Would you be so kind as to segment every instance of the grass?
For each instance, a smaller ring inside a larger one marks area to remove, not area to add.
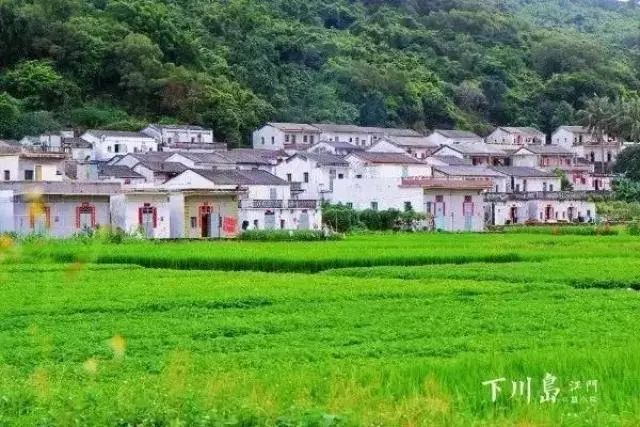
[[[319,425],[457,426],[638,425],[640,421],[640,346],[635,339],[640,293],[627,290],[638,275],[640,241],[629,236],[449,235],[403,235],[395,236],[360,236],[337,242],[265,242],[84,244],[76,242],[32,242],[5,250],[0,270],[0,425]],[[541,379],[548,371],[558,377],[562,398],[568,397],[569,380],[598,379],[600,384],[596,403],[540,405]],[[511,380],[533,378],[533,403],[509,399]],[[497,403],[493,404],[484,380],[507,377]],[[202,266],[231,266],[241,271],[197,270]],[[167,267],[173,257],[176,268],[141,268],[144,264]],[[585,286],[609,280],[611,286]],[[405,260],[411,267],[395,265]]]

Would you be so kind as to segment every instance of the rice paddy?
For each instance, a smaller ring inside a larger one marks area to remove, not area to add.
[[[356,235],[339,242],[127,242],[119,245],[88,241],[38,241],[4,246],[0,268],[0,425],[238,425],[455,426],[640,425],[640,349],[636,331],[640,310],[640,238],[623,234],[604,236],[500,234],[494,235],[414,235]],[[490,380],[502,380],[494,400]],[[543,379],[555,380],[545,389]]]

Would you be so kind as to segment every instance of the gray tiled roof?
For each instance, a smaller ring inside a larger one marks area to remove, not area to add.
[[[462,159],[458,157],[450,155],[446,155],[442,156],[433,156],[434,159],[441,161],[445,163],[450,166],[471,166],[471,162],[470,160]]]
[[[496,171],[509,176],[520,177],[553,177],[556,176],[552,173],[541,170],[536,168],[528,167],[518,167],[496,166],[491,168]]]
[[[192,171],[211,181],[217,185],[290,185],[290,183],[268,172],[260,170],[200,170],[192,169]]]
[[[447,138],[454,139],[482,139],[478,135],[470,131],[458,130],[435,129],[433,132],[441,135]]]
[[[402,147],[413,147],[434,148],[439,148],[439,145],[435,144],[431,142],[425,137],[420,136],[420,137],[393,136],[388,136],[383,138],[383,139],[387,140],[395,145]]]
[[[138,138],[153,139],[153,138],[140,132],[124,131],[104,130],[100,130],[92,129],[87,131],[87,133],[91,134],[98,138],[103,137],[121,137]]]
[[[434,166],[431,168],[435,171],[437,171],[449,176],[457,176],[480,177],[503,177],[503,175],[494,170],[485,167],[465,166]]]
[[[179,152],[169,153],[172,155],[176,155],[178,154],[196,163],[232,163],[230,160],[223,157],[217,152],[206,153],[190,152],[181,151]]]
[[[148,128],[149,127],[153,127],[157,129],[180,130],[184,129],[185,130],[208,131],[212,130],[201,126],[193,125],[187,125],[165,124],[149,124]]]
[[[544,135],[544,133],[539,130],[532,127],[501,127],[499,128],[509,133],[520,133],[529,135],[534,136]]]
[[[584,134],[591,134],[591,133],[587,127],[581,126],[568,125],[564,125],[559,127],[556,131],[563,129],[573,133]]]
[[[337,149],[349,150],[352,151],[363,150],[363,148],[350,143],[345,141],[328,141],[324,140],[317,143],[320,144],[324,144],[328,145]],[[315,145],[311,147],[309,148],[311,148],[315,146]]]
[[[299,123],[292,123],[274,122],[270,122],[266,124],[283,131],[296,132],[307,132],[320,133],[320,129],[319,129],[312,125]]]
[[[181,163],[175,162],[160,162],[146,161],[142,161],[133,167],[140,165],[154,172],[176,173],[180,173],[188,169],[186,166]]]
[[[350,164],[343,158],[332,154],[324,153],[319,153],[303,152],[292,156],[292,158],[297,156],[311,160],[321,165],[326,166],[342,166],[346,167]]]
[[[18,194],[41,193],[45,195],[111,195],[119,192],[122,186],[118,183],[96,182],[74,181],[62,181],[56,182],[48,181],[44,182],[20,181],[12,182],[0,182],[0,190],[12,190]]]
[[[130,168],[126,166],[118,165],[102,165],[99,170],[98,175],[101,176],[119,178],[144,178],[144,177]]]
[[[372,163],[378,163],[382,164],[386,163],[393,164],[425,164],[424,162],[411,156],[407,154],[401,153],[387,153],[369,152],[366,151],[362,152],[356,152],[351,154],[367,162]]]
[[[479,143],[460,143],[458,144],[451,144],[443,146],[467,155],[487,155],[506,156],[507,154],[503,150],[499,148],[489,144]]]
[[[544,154],[551,155],[565,155],[570,156],[575,154],[573,152],[563,147],[556,145],[529,145],[523,148],[528,150],[535,154],[546,155]]]

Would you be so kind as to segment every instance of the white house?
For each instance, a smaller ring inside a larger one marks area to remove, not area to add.
[[[425,162],[405,153],[397,153],[371,152],[365,151],[363,152],[355,152],[345,157],[345,160],[350,163],[351,172],[356,179],[371,178],[400,178],[414,176],[428,177],[431,176],[431,167]]]
[[[403,137],[407,138],[416,137],[422,137],[423,135],[413,129],[398,128],[365,127],[353,125],[331,124],[314,124],[314,126],[322,131],[321,139],[333,142],[347,142],[354,145],[362,147],[372,146],[384,137]]]
[[[158,144],[154,138],[139,132],[113,131],[107,130],[89,130],[81,136],[83,140],[92,144],[92,156],[91,160],[107,161],[117,155],[121,155],[129,153],[142,153],[158,151]]]
[[[214,138],[213,131],[204,127],[191,125],[172,125],[150,124],[140,132],[155,139],[158,144],[170,146],[174,144],[214,144]]]
[[[616,139],[606,134],[602,135],[602,139],[600,142],[596,135],[586,127],[582,126],[566,125],[557,128],[552,135],[551,139],[552,144],[564,147],[570,149],[575,146],[586,145],[597,145],[601,142],[609,143],[618,142]]]
[[[480,144],[484,142],[483,138],[472,132],[461,130],[451,130],[435,129],[426,139],[431,144],[437,146],[456,144],[460,143],[475,144]]]
[[[478,167],[464,165],[460,166],[432,166],[432,174],[434,178],[439,180],[460,181],[476,181],[487,182],[492,185],[488,188],[496,192],[505,192],[507,187],[507,180],[506,176],[490,168],[484,167]]]
[[[343,158],[329,154],[323,154],[303,152],[299,152],[279,164],[275,168],[275,175],[295,185],[299,189],[301,198],[315,200],[331,200],[331,193],[335,182],[349,177],[351,172],[349,162]]]
[[[501,166],[491,168],[504,175],[508,178],[506,188],[499,192],[546,192],[561,191],[561,178],[550,172],[532,167]]]
[[[419,159],[425,159],[440,148],[440,146],[432,143],[425,137],[409,137],[385,136],[380,139],[372,146],[367,149],[367,151],[374,152],[403,152]]]
[[[167,239],[171,237],[171,220],[170,193],[165,190],[159,189],[145,189],[143,190],[131,190],[123,192],[111,197],[111,210],[112,226],[120,229],[127,233],[139,233],[146,238],[155,239]]]
[[[410,210],[424,214],[428,219],[422,223],[424,227],[432,230],[455,231],[482,231],[484,227],[483,198],[482,193],[492,185],[490,181],[451,181],[420,177],[403,178],[399,177],[384,177],[380,178],[350,179],[336,183],[334,197],[335,201],[359,210],[370,209],[377,210],[396,209],[402,211]]]
[[[330,154],[343,157],[355,151],[361,151],[365,148],[353,144],[348,142],[337,141],[321,141],[310,147],[306,151],[311,153],[322,154]]]
[[[278,229],[290,230],[295,229],[319,229],[321,225],[321,216],[320,207],[317,200],[299,200],[293,198],[290,183],[262,170],[187,170],[165,184],[167,189],[242,189],[246,190],[240,196],[239,210],[240,230],[263,229],[269,230]]]
[[[62,181],[64,178],[64,163],[67,155],[60,153],[43,152],[31,151],[21,147],[14,148],[0,150],[0,181]]]
[[[320,140],[321,130],[309,124],[285,123],[270,122],[253,133],[253,148],[258,149],[279,150],[299,146],[308,147],[313,145]]]
[[[499,193],[485,193],[485,218],[488,224],[495,225],[523,224],[571,222],[590,222],[596,218],[596,204],[590,200],[587,193],[575,192],[559,192]]]
[[[451,156],[466,160],[475,166],[484,166],[503,165],[508,163],[510,154],[503,149],[499,147],[486,144],[464,143],[457,143],[459,144],[446,145],[433,152],[432,155],[441,157],[446,156]]]
[[[94,230],[101,226],[110,226],[110,197],[120,191],[120,185],[111,183],[81,182],[42,182],[38,183],[16,182],[1,182],[0,187],[0,233],[13,232],[20,235],[35,234],[49,235],[55,237],[70,237],[76,234]]]
[[[538,167],[551,170],[558,169],[569,169],[575,166],[575,162],[576,156],[574,152],[562,146],[548,144],[550,145],[530,145],[521,147],[512,153],[512,165],[517,166]]]
[[[514,145],[528,145],[532,144],[545,145],[547,142],[547,138],[545,133],[534,128],[530,127],[499,127],[487,137],[485,140],[487,144]]]
[[[172,153],[162,152],[148,152],[146,153],[129,153],[123,156],[114,157],[108,164],[123,166],[128,166],[126,167],[132,168],[136,165],[141,162],[164,162],[173,155]]]

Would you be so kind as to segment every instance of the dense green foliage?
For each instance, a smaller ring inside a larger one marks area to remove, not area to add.
[[[31,241],[18,246],[6,238],[0,239],[0,425],[161,425],[304,426],[639,425],[640,403],[637,397],[640,352],[635,337],[640,295],[626,288],[640,289],[639,238],[627,235],[600,237],[575,236],[399,234],[393,237],[362,235],[335,242],[199,242],[161,243],[125,241],[119,245],[90,241]],[[246,260],[270,258],[286,269],[288,259],[323,259],[327,265],[340,265],[340,260],[376,259],[381,267],[335,270],[314,274],[147,269],[127,264],[97,264],[105,254],[123,254],[131,262],[152,258],[192,260],[194,268],[201,265],[196,257]],[[391,267],[393,253],[417,264],[428,253],[444,262],[466,256],[487,258],[478,263]],[[571,403],[570,380],[599,380],[596,402]],[[540,404],[544,374],[556,374],[560,393],[557,404]],[[532,401],[511,397],[511,381],[532,378]],[[491,403],[490,389],[481,382],[502,377],[508,378],[496,404]],[[495,263],[488,257],[508,250],[524,262]],[[58,263],[70,256],[82,262]]]
[[[213,126],[220,138],[236,144],[247,141],[250,130],[266,120],[355,122],[365,125],[409,126],[419,129],[454,125],[484,133],[494,124],[535,125],[546,131],[575,119],[576,113],[593,94],[615,98],[638,91],[640,36],[637,24],[640,13],[634,3],[599,0],[480,1],[472,0],[392,0],[0,0],[0,136],[15,137],[65,126],[133,129],[150,120],[190,122]]]
[[[379,210],[375,209],[369,209],[358,211],[345,205],[339,204],[334,205],[328,204],[323,205],[323,223],[331,229],[340,232],[349,232],[361,230],[378,231],[412,231],[418,229],[422,221],[425,220],[425,215],[414,211],[411,209],[402,212],[396,209]]]

